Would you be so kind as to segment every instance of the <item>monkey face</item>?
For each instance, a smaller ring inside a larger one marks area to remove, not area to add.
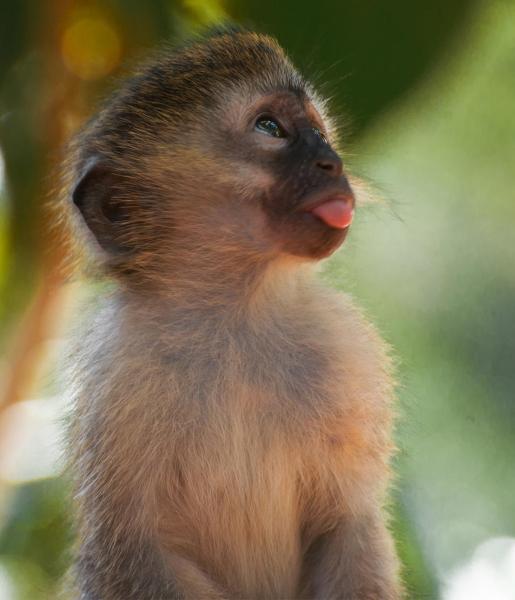
[[[338,248],[345,238],[352,220],[355,203],[353,193],[343,170],[342,160],[330,144],[328,131],[320,115],[304,89],[292,89],[286,91],[282,90],[245,101],[240,93],[237,100],[229,104],[231,131],[224,131],[226,151],[232,152],[233,164],[251,174],[253,193],[246,201],[258,205],[266,218],[266,236],[280,252],[308,259],[318,259],[328,256]]]

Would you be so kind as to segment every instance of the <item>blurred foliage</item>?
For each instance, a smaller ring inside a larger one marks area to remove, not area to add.
[[[422,3],[405,0],[386,2],[380,0],[335,2],[331,0],[295,2],[277,2],[273,0],[249,0],[235,6],[236,13],[244,22],[248,18],[279,38],[303,70],[310,72],[315,81],[329,82],[329,91],[334,95],[337,108],[350,116],[353,130],[359,133],[412,88],[448,50],[449,45],[467,22],[469,12],[474,3],[469,0],[435,0],[430,3]]]
[[[34,599],[41,597],[50,597],[50,591],[57,595],[59,587],[59,581],[68,566],[68,548],[71,544],[69,509],[64,500],[66,496],[63,483],[60,479],[46,479],[29,483],[14,489],[9,505],[9,513],[6,517],[6,523],[0,536],[0,557],[7,557],[6,563],[15,582],[20,587],[19,598]]]
[[[393,344],[400,359],[402,416],[399,432],[398,480],[392,521],[411,598],[436,598],[445,592],[443,580],[481,541],[494,536],[515,536],[515,479],[509,458],[514,456],[515,380],[514,174],[515,104],[515,5],[509,0],[434,0],[431,4],[399,0],[342,1],[180,0],[50,0],[40,3],[23,0],[0,0],[0,149],[5,167],[5,183],[0,189],[0,349],[4,348],[5,397],[0,408],[0,432],[5,409],[28,396],[59,394],[58,377],[37,378],[36,367],[54,330],[51,315],[62,311],[62,245],[46,200],[55,195],[55,169],[65,140],[87,116],[100,97],[115,86],[117,78],[157,43],[184,38],[197,29],[231,18],[277,36],[295,60],[333,100],[335,111],[346,115],[352,134],[344,142],[356,169],[375,181],[387,202],[362,211],[343,252],[328,263],[325,273],[331,283],[356,294]],[[59,477],[16,483],[1,477],[4,446],[0,443],[0,599],[3,571],[16,586],[11,598],[25,600],[53,597],[66,564],[70,537],[64,485]]]

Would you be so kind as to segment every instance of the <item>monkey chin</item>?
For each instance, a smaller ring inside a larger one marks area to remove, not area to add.
[[[350,228],[350,225],[344,228],[338,228],[330,227],[315,216],[309,213],[299,215],[300,219],[296,219],[297,223],[291,223],[286,226],[286,232],[283,232],[281,243],[281,251],[287,254],[306,260],[311,260],[315,261],[327,258],[333,254],[343,243],[346,238]]]
[[[333,238],[327,243],[318,249],[316,253],[312,254],[312,259],[319,260],[330,257],[334,252],[340,248],[348,234],[349,226],[344,229],[335,231],[335,235],[336,239]]]
[[[349,227],[342,229],[331,229],[331,231],[323,242],[315,247],[310,248],[308,254],[304,257],[314,260],[321,260],[329,257],[342,245],[348,233]]]

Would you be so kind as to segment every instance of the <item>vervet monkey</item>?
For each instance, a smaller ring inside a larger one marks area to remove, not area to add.
[[[397,561],[383,511],[392,448],[391,433],[393,386],[390,360],[380,337],[348,297],[319,283],[313,266],[341,246],[353,218],[355,199],[336,147],[338,142],[324,102],[296,70],[275,40],[256,33],[227,30],[202,38],[173,52],[165,51],[128,80],[71,144],[64,190],[73,231],[113,285],[80,345],[75,368],[74,415],[69,444],[77,491],[79,543],[75,567],[76,597],[85,600],[252,599],[397,600],[401,597]]]

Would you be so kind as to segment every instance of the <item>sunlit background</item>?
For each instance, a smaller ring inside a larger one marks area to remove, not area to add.
[[[231,19],[276,35],[302,69],[331,96],[334,110],[345,116],[347,162],[377,190],[382,201],[359,212],[348,243],[326,266],[325,275],[331,285],[353,293],[396,350],[400,375],[397,480],[392,501],[393,526],[411,599],[476,600],[515,600],[515,2],[511,0],[387,0],[232,0],[108,0],[100,2],[73,0],[0,0],[0,350],[0,586],[0,600],[37,600],[55,597],[68,561],[71,540],[69,510],[60,446],[66,403],[60,370],[64,358],[67,323],[88,285],[63,279],[60,233],[47,201],[55,195],[56,167],[62,145],[122,74],[158,42],[182,39],[200,27]]]

